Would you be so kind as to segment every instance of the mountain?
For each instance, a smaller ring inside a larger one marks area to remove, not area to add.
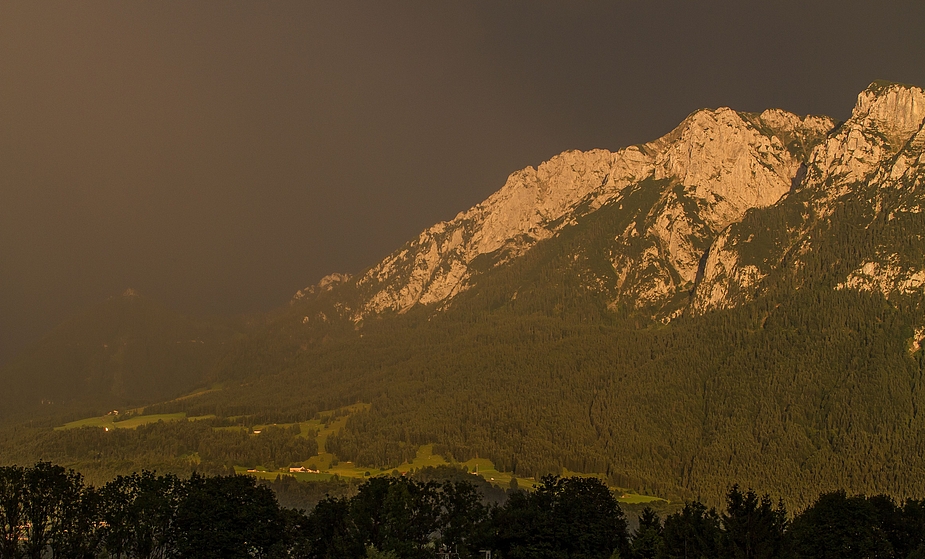
[[[603,277],[585,278],[589,285],[597,284],[612,304],[623,301],[635,308],[648,307],[667,320],[686,310],[695,314],[736,305],[811,229],[820,225],[846,195],[881,198],[901,183],[921,176],[922,124],[925,111],[919,88],[876,82],[861,94],[851,118],[836,129],[832,118],[811,116],[802,118],[782,110],[767,110],[760,114],[739,113],[726,108],[696,111],[672,132],[655,142],[618,151],[565,152],[535,169],[530,167],[511,175],[504,187],[484,202],[446,222],[435,225],[355,280],[363,298],[351,317],[356,321],[387,310],[403,312],[415,305],[446,303],[473,285],[478,268],[502,265],[599,209],[617,204],[628,226],[607,250],[612,267]],[[753,220],[740,224],[749,210],[769,208],[780,202],[785,210],[803,204],[783,239],[775,239],[777,247],[760,246],[761,264],[740,262],[738,245],[750,244],[743,251],[755,254],[755,234],[784,232],[748,229]],[[891,273],[885,263],[865,262],[848,283],[858,285],[873,272],[881,278]],[[917,192],[911,195],[903,214],[916,211]],[[921,275],[905,279],[921,286]]]
[[[776,108],[756,114],[723,109],[696,111],[662,139],[616,151],[570,151],[511,175],[499,192],[451,220],[433,226],[377,264],[355,276],[336,274],[300,291],[260,327],[233,338],[209,366],[204,381],[224,388],[153,406],[149,410],[254,422],[294,423],[355,402],[371,403],[325,441],[338,458],[370,466],[397,465],[426,444],[453,458],[489,457],[498,467],[524,477],[566,470],[605,474],[614,485],[675,497],[719,502],[732,482],[781,495],[790,506],[802,506],[824,489],[909,496],[925,495],[925,395],[923,391],[925,320],[925,221],[921,210],[925,197],[925,91],[912,86],[875,81],[861,94],[850,118],[842,124],[821,116],[801,117]],[[61,450],[60,459],[79,459]]]
[[[585,279],[590,285],[596,284],[611,303],[624,302],[636,308],[651,307],[670,317],[681,310],[673,301],[693,288],[704,252],[726,227],[741,220],[746,210],[771,206],[790,190],[795,176],[815,145],[823,141],[835,123],[826,117],[800,117],[777,109],[757,114],[745,114],[725,109],[696,111],[671,133],[651,143],[612,152],[602,150],[566,152],[535,168],[529,167],[511,175],[502,189],[485,201],[448,222],[435,225],[355,280],[363,300],[352,316],[356,320],[388,310],[402,312],[415,305],[446,303],[473,285],[477,268],[500,266],[520,256],[541,241],[550,239],[588,215],[615,204],[627,226],[606,250],[611,269],[601,277]]]

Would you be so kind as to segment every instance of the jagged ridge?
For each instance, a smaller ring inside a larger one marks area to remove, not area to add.
[[[922,189],[925,139],[925,92],[917,87],[875,83],[859,95],[851,118],[835,130],[813,150],[794,190],[777,203],[772,221],[757,219],[732,225],[715,242],[706,261],[703,280],[697,288],[691,308],[695,314],[718,308],[730,308],[754,297],[774,273],[796,272],[806,267],[806,255],[812,255],[833,226],[832,219],[850,205],[860,212],[857,225],[868,229],[879,218],[895,223],[879,234],[887,242],[876,249],[846,277],[841,279],[840,287],[877,290],[887,294],[894,291],[921,290],[924,273],[920,253],[906,251],[902,257],[889,244],[898,239],[921,238],[921,225],[902,231],[909,219],[916,220],[925,194]]]
[[[595,285],[615,303],[629,301],[635,308],[649,308],[667,319],[684,310],[670,304],[679,292],[689,293],[698,277],[701,258],[720,232],[743,217],[749,209],[771,206],[791,189],[793,179],[813,148],[836,123],[827,117],[802,117],[777,109],[751,115],[725,108],[696,111],[667,135],[655,141],[614,152],[602,150],[564,152],[545,163],[513,173],[500,191],[450,221],[438,223],[352,281],[359,295],[347,312],[354,322],[386,311],[403,312],[416,305],[445,304],[477,282],[473,261],[487,259],[491,266],[503,265],[591,213],[605,206],[618,205],[646,189],[647,206],[628,204],[626,212],[634,212],[631,225],[614,241],[609,253],[617,281]]]

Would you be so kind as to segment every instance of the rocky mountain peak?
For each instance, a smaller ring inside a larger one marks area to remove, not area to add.
[[[338,285],[349,281],[351,278],[350,274],[342,273],[333,273],[323,277],[317,284],[306,287],[298,291],[292,298],[290,304],[305,298],[311,295],[332,290]]]
[[[770,130],[777,136],[783,138],[790,137],[796,139],[805,140],[810,137],[823,136],[829,133],[835,125],[834,120],[827,116],[809,115],[802,117],[781,109],[767,109],[758,115],[758,122]]]
[[[847,203],[853,226],[867,231],[881,215],[888,217],[879,227],[896,229],[889,234],[912,242],[910,235],[898,232],[901,228],[916,220],[922,204],[920,186],[925,159],[925,93],[921,88],[884,82],[875,82],[860,94],[850,119],[834,129],[824,142],[815,147],[809,159],[807,173],[800,178],[798,191],[779,202],[788,209],[777,214],[791,216],[785,226],[770,230],[758,228],[755,224],[736,223],[723,233],[709,250],[702,280],[696,290],[691,307],[695,314],[709,309],[735,306],[753,295],[762,280],[789,258],[791,268],[800,269],[812,258],[818,238],[826,234]],[[873,289],[886,293],[920,288],[924,276],[918,251],[898,251],[877,241],[875,251],[853,265],[857,268],[839,284],[839,288]],[[756,251],[755,244],[760,241],[765,247]]]
[[[367,315],[389,310],[401,312],[417,304],[428,304],[443,301],[468,288],[471,275],[470,265],[478,257],[485,256],[498,265],[516,257],[540,241],[551,237],[574,218],[578,207],[583,205],[588,212],[613,199],[622,189],[651,175],[654,158],[645,148],[633,146],[615,153],[605,150],[567,151],[534,168],[528,167],[510,175],[502,188],[483,202],[445,222],[438,223],[362,275],[357,283],[366,301],[353,318],[358,321]]]
[[[895,152],[917,131],[921,128],[925,114],[925,91],[918,87],[888,82],[874,82],[860,93],[849,123],[868,129],[881,132],[887,139]]]
[[[806,130],[805,119],[784,111],[767,111],[757,118],[752,119],[728,108],[714,110],[701,110],[694,113],[674,131],[658,142],[665,148],[657,157],[655,179],[676,179],[684,188],[684,194],[697,200],[710,209],[701,216],[715,232],[721,230],[734,221],[738,221],[746,209],[774,204],[789,189],[796,170],[802,162],[800,154],[786,148],[792,139],[803,140],[807,134],[827,123],[809,120],[810,130]]]
[[[858,100],[850,118],[830,135],[824,145],[818,146],[810,161],[810,184],[829,185],[817,206],[817,211],[824,211],[824,206],[832,199],[845,193],[853,184],[870,182],[879,167],[901,150],[906,142],[920,129],[925,118],[925,92],[917,87],[881,82],[875,82],[858,95]]]
[[[753,116],[726,108],[696,111],[667,135],[652,142],[614,152],[606,150],[566,151],[543,163],[511,174],[501,189],[481,203],[449,220],[435,225],[356,280],[364,303],[355,311],[354,320],[388,310],[401,312],[415,305],[444,302],[472,286],[472,263],[479,257],[494,266],[506,263],[597,209],[620,202],[646,180],[658,185],[657,204],[636,217],[636,230],[643,232],[648,248],[626,255],[631,238],[617,239],[613,264],[615,269],[644,264],[655,272],[628,282],[622,273],[615,289],[648,305],[693,284],[705,245],[731,223],[739,220],[747,209],[772,205],[791,188],[792,179],[811,147],[834,123],[825,117],[802,117],[777,109]]]
[[[555,238],[565,229],[580,224],[585,217],[607,207],[615,231],[593,267],[581,272],[590,289],[600,293],[610,305],[641,309],[665,321],[689,309],[694,313],[735,305],[757,287],[811,224],[828,216],[834,200],[881,175],[900,177],[920,167],[920,151],[910,148],[917,141],[925,146],[925,133],[920,132],[925,112],[925,93],[919,88],[877,81],[860,94],[851,118],[840,125],[826,116],[800,116],[778,108],[750,114],[726,108],[696,110],[667,135],[648,143],[614,150],[566,151],[535,167],[527,167],[511,174],[501,189],[476,206],[430,228],[355,279],[355,299],[343,312],[355,321],[384,312],[403,312],[417,305],[446,304],[457,295],[474,287],[484,273],[513,261],[538,244]],[[762,242],[773,249],[763,257],[756,257],[750,243],[766,234],[740,225],[748,213],[775,207],[790,198],[798,201],[786,227],[772,242]],[[578,263],[589,257],[579,248],[572,261]],[[320,285],[300,292],[315,292],[326,286]]]

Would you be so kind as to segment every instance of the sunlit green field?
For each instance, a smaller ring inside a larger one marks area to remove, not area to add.
[[[169,414],[137,415],[121,421],[117,415],[108,415],[77,420],[55,428],[57,430],[71,429],[85,427],[93,427],[109,429],[118,428],[124,428],[133,429],[139,426],[160,421],[175,421],[184,419],[195,420],[212,418],[212,415],[202,416],[187,417],[185,412]]]

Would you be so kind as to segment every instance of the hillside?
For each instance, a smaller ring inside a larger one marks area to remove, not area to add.
[[[84,413],[88,407],[101,410],[160,401],[182,395],[204,383],[215,361],[226,352],[231,341],[249,328],[244,320],[205,320],[183,316],[130,289],[119,296],[112,297],[77,316],[62,323],[21,356],[0,370],[0,380],[5,388],[0,397],[0,417],[21,414],[30,416],[67,413],[69,409]]]
[[[316,413],[360,402],[371,404],[325,444],[340,459],[380,468],[413,459],[421,444],[461,461],[482,456],[523,478],[566,469],[604,474],[615,485],[677,498],[723,499],[729,480],[783,497],[790,506],[801,506],[826,489],[917,497],[925,492],[925,419],[918,412],[923,407],[925,239],[921,208],[925,198],[925,92],[913,86],[876,82],[860,94],[851,118],[842,124],[825,117],[801,117],[776,109],[753,114],[724,109],[696,111],[663,139],[617,151],[567,152],[538,167],[515,172],[495,195],[448,222],[435,225],[379,263],[353,277],[334,275],[300,292],[261,327],[227,344],[198,378],[224,388],[147,408],[145,413],[181,412],[247,422],[288,423],[311,420]],[[20,361],[45,372],[37,353]],[[79,460],[62,449],[59,460]],[[11,442],[24,457],[29,446]]]

